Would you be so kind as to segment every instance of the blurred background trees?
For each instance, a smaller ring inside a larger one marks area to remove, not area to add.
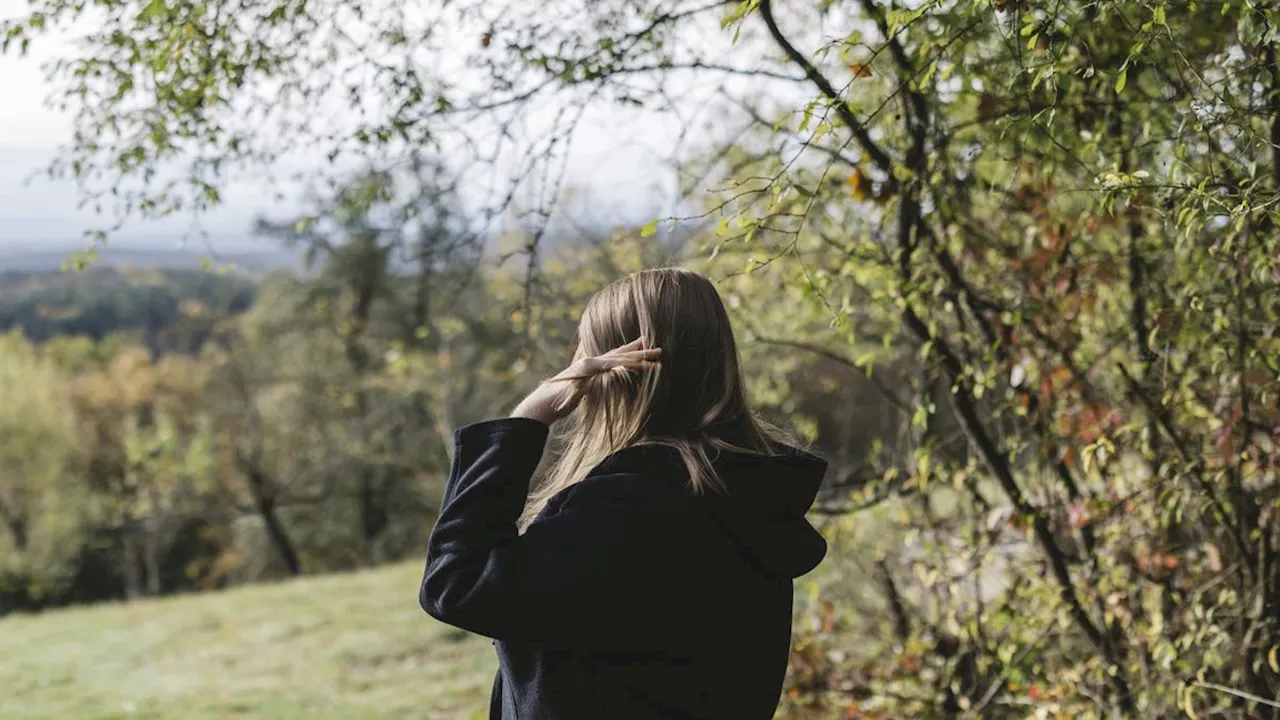
[[[260,234],[304,251],[306,269],[258,278],[98,272],[74,281],[9,277],[0,296],[0,317],[30,336],[9,335],[0,359],[14,408],[0,407],[19,442],[0,451],[4,602],[9,608],[185,589],[415,558],[438,501],[453,427],[503,411],[532,383],[566,360],[581,303],[604,283],[636,268],[677,261],[713,276],[732,311],[761,412],[803,435],[833,460],[815,516],[831,540],[832,557],[804,586],[784,713],[794,717],[1280,717],[1280,231],[1280,73],[1276,9],[1268,3],[851,1],[448,3],[411,10],[397,3],[156,1],[84,4],[42,0],[2,28],[11,50],[97,13],[83,45],[52,68],[79,131],[53,171],[80,182],[85,199],[129,219],[211,209],[235,178],[305,151],[325,157],[310,205],[297,217],[263,219]],[[556,210],[566,193],[560,169],[581,114],[603,106],[674,120],[675,211],[647,225],[582,231]],[[105,313],[82,289],[114,297]]]

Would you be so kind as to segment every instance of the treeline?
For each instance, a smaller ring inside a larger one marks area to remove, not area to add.
[[[140,277],[106,269],[55,280],[28,279],[26,307],[92,308],[99,290],[118,308],[83,335],[14,328],[0,346],[0,611],[201,590],[267,578],[368,566],[419,555],[438,506],[456,426],[506,412],[524,391],[568,360],[579,311],[591,293],[627,272],[697,255],[686,237],[655,240],[636,229],[589,242],[555,243],[535,270],[511,251],[526,245],[524,236],[481,242],[434,204],[394,231],[375,228],[369,218],[400,208],[392,197],[369,190],[390,180],[372,177],[353,184],[305,219],[263,224],[260,231],[308,251],[312,267],[305,274],[279,271],[255,285],[242,278],[160,272]],[[868,464],[880,437],[893,438],[847,416],[848,403],[886,407],[874,422],[896,430],[904,421],[849,364],[769,341],[765,328],[787,318],[785,297],[801,303],[800,293],[742,278],[721,282],[738,319],[758,401],[772,419],[799,428],[833,454],[833,497],[877,471]],[[38,290],[66,282],[62,306]],[[777,320],[757,311],[767,303]]]
[[[514,372],[494,366],[491,375],[479,373],[505,350],[515,353],[515,329],[492,322],[504,314],[467,311],[486,307],[500,277],[471,279],[469,271],[432,271],[433,284],[454,285],[451,297],[432,296],[443,308],[424,324],[403,306],[421,300],[414,278],[370,267],[355,272],[348,255],[325,262],[318,278],[305,280],[284,271],[249,289],[261,299],[242,314],[238,302],[212,306],[189,297],[169,309],[165,300],[193,294],[178,275],[147,286],[129,302],[155,307],[132,314],[98,315],[93,334],[40,334],[11,329],[0,344],[0,559],[0,610],[18,609],[209,588],[267,577],[362,566],[415,554],[433,515],[449,429],[459,418],[477,416]],[[95,272],[75,298],[90,307],[97,288],[119,299],[130,294],[116,273]],[[455,361],[467,372],[450,372]]]
[[[643,243],[624,239],[576,251],[573,260],[550,263],[538,284],[536,311],[524,310],[527,289],[521,266],[432,268],[426,291],[421,276],[352,273],[351,256],[333,257],[313,280],[278,272],[255,289],[259,301],[242,314],[217,316],[205,342],[192,353],[156,352],[145,344],[108,332],[100,341],[84,335],[59,335],[37,342],[14,329],[0,339],[0,566],[0,611],[208,589],[271,577],[361,567],[418,555],[438,505],[454,426],[504,412],[532,382],[568,356],[578,308],[593,290],[627,270],[661,262],[663,251],[644,253]],[[159,333],[205,317],[181,314]],[[794,407],[795,399],[775,388],[776,406]],[[428,317],[412,312],[425,297],[434,309]],[[810,403],[824,396],[815,386]]]
[[[156,352],[196,352],[209,336],[214,319],[243,312],[253,303],[256,282],[243,274],[171,269],[94,266],[80,272],[0,272],[0,331],[18,328],[27,338],[40,342],[59,336],[80,335],[99,341],[112,334],[126,336]]]

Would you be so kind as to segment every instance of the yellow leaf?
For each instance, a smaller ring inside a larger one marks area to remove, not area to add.
[[[862,200],[866,198],[866,180],[860,168],[852,173],[847,181],[850,188],[850,193],[853,198],[857,200]]]
[[[1280,673],[1280,660],[1277,655],[1278,651],[1280,651],[1280,645],[1272,647],[1268,655],[1268,663],[1273,672]]]

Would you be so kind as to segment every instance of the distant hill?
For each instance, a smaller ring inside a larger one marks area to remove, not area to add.
[[[301,262],[301,254],[293,250],[267,245],[260,249],[243,247],[227,250],[214,246],[214,256],[204,247],[190,247],[186,248],[112,244],[100,250],[94,264],[98,266],[197,270],[203,268],[207,258],[220,265],[229,264],[248,272],[259,272],[282,268],[297,268]],[[0,272],[41,272],[58,271],[82,247],[74,245],[0,245]]]
[[[243,312],[253,304],[260,272],[244,269],[223,273],[167,266],[147,267],[140,263],[96,263],[81,271],[0,269],[0,333],[16,327],[32,340],[41,341],[62,335],[82,335],[98,340],[111,335],[127,335],[159,352],[192,352],[198,349],[221,319]]]

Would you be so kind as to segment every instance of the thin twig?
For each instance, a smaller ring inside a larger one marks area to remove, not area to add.
[[[1240,698],[1259,703],[1266,706],[1274,708],[1280,708],[1280,702],[1266,699],[1253,694],[1212,683],[1196,681],[1190,684],[1194,686],[1214,690],[1232,695]]]

